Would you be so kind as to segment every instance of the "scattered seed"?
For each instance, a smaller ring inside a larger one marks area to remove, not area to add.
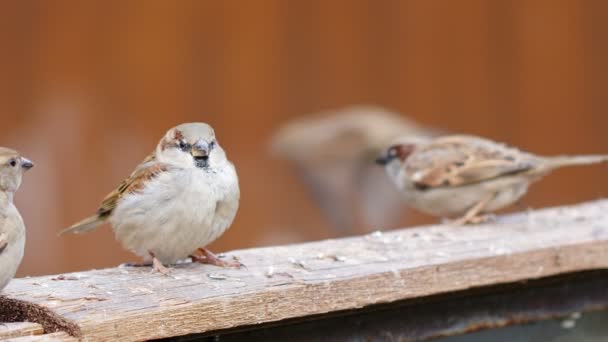
[[[217,280],[224,280],[228,279],[225,275],[217,274],[209,274],[207,275],[210,279]]]
[[[308,270],[308,269],[304,263],[303,261],[297,260],[293,258],[290,257],[288,260],[290,263],[298,267],[303,269]]]
[[[267,272],[265,274],[266,277],[271,278],[274,274],[274,266],[269,266]]]
[[[370,236],[376,238],[382,237],[383,235],[382,231],[375,231],[371,233]]]
[[[576,321],[571,319],[566,319],[561,322],[561,327],[564,329],[571,329],[575,327],[576,325]]]
[[[337,262],[344,262],[346,261],[346,257],[342,256],[339,256],[335,254],[331,254],[327,255],[322,253],[319,253],[316,258],[321,260],[324,259],[330,259]]]

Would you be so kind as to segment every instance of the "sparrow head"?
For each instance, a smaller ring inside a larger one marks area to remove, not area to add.
[[[8,148],[0,147],[0,191],[16,192],[21,183],[23,173],[33,167],[34,165],[30,160],[21,156],[18,152]]]
[[[397,177],[401,170],[405,161],[411,154],[415,150],[415,145],[411,144],[393,144],[382,154],[376,159],[376,163],[385,167],[386,170],[391,177]]]
[[[431,140],[431,138],[426,136],[407,136],[398,138],[391,143],[380,156],[377,156],[376,163],[383,166],[386,166],[395,162],[401,164],[421,145]]]
[[[378,165],[385,166],[394,161],[399,161],[403,162],[409,155],[413,150],[413,145],[391,145],[386,151],[376,158],[376,162]]]
[[[156,156],[159,161],[185,168],[195,168],[207,169],[212,168],[226,161],[226,154],[216,140],[214,131],[212,127],[204,123],[186,123],[175,127],[169,130],[160,142],[157,148]]]

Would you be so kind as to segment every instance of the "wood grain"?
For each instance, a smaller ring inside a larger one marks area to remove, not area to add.
[[[463,290],[483,286],[515,282],[578,271],[608,268],[608,200],[578,205],[534,211],[503,217],[491,224],[462,227],[443,225],[429,226],[375,233],[364,236],[292,245],[234,251],[226,257],[237,257],[247,267],[239,270],[187,263],[174,267],[169,277],[151,273],[149,268],[117,268],[50,276],[16,279],[3,291],[7,298],[0,297],[0,307],[11,301],[41,307],[62,320],[56,326],[91,341],[114,340],[128,341],[167,337],[206,332],[366,307],[372,305]]]
[[[65,332],[57,332],[46,334],[44,334],[43,326],[40,324],[28,322],[16,322],[12,323],[0,323],[0,341],[23,342],[62,341],[65,342],[74,341],[78,340]]]
[[[24,336],[11,339],[8,341],[15,342],[74,342],[79,340],[64,332],[55,332],[57,333],[43,334],[45,335]]]
[[[0,323],[0,340],[16,337],[22,336],[35,335],[39,335],[44,333],[43,329],[41,325],[36,323],[24,322],[18,322],[14,323]]]

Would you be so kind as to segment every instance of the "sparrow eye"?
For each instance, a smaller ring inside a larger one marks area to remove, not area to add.
[[[183,141],[180,141],[179,144],[179,148],[183,151],[185,152],[186,151],[190,150],[191,147],[190,144],[187,143]]]
[[[15,167],[17,165],[17,161],[15,159],[11,159],[9,162],[9,164],[11,167]]]
[[[211,143],[210,141],[209,148],[211,151],[214,147],[215,149],[216,143],[217,142],[213,141]]]

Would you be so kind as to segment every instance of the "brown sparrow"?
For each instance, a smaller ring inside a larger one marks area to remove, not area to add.
[[[19,153],[8,148],[0,147],[0,290],[2,290],[14,276],[20,264],[23,257],[25,244],[25,226],[21,216],[17,209],[13,203],[13,198],[21,183],[23,173],[33,167],[33,163],[29,160],[19,155]]]
[[[308,186],[317,203],[338,230],[352,231],[358,220],[370,226],[383,226],[395,223],[399,218],[398,206],[400,194],[378,168],[374,167],[373,162],[379,153],[384,150],[394,138],[401,136],[436,135],[434,131],[418,124],[406,117],[380,107],[359,105],[323,112],[296,119],[283,125],[272,138],[271,147],[274,154],[293,163]]]
[[[529,185],[555,169],[566,166],[591,164],[608,161],[608,155],[570,156],[541,157],[480,137],[464,135],[456,135],[429,139],[420,139],[404,138],[399,140],[377,159],[378,164],[384,165],[389,177],[402,193],[407,204],[419,210],[436,216],[449,217],[462,216],[454,222],[460,224],[483,222],[488,216],[482,215],[505,207],[515,202],[526,193]]]
[[[165,275],[168,271],[163,265],[173,264],[182,259],[189,257],[196,261],[222,266],[237,266],[241,264],[220,260],[204,247],[222,235],[229,227],[235,217],[239,204],[240,193],[237,174],[234,167],[217,141],[212,127],[204,123],[186,123],[170,129],[161,140],[154,151],[112,192],[106,196],[96,214],[61,232],[82,233],[91,231],[106,221],[110,223],[117,239],[127,249],[143,258],[147,266],[152,261],[154,269]]]

